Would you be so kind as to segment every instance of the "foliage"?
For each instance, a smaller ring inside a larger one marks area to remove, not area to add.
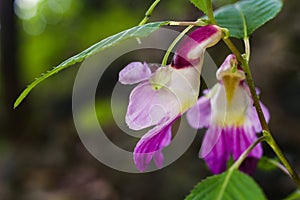
[[[285,200],[300,200],[300,190],[298,190],[296,191],[284,199]]]
[[[280,11],[283,5],[281,0],[243,0],[234,4],[228,5],[221,8],[215,11],[215,17],[219,25],[228,29],[230,34],[230,36],[238,38],[243,38],[247,37],[253,33],[256,29],[263,25],[267,22],[275,17]]]
[[[94,54],[95,53],[115,45],[125,40],[130,38],[145,37],[149,35],[163,25],[165,25],[169,22],[153,22],[155,23],[151,23],[141,26],[137,26],[119,33],[115,35],[109,37],[95,44],[78,54],[68,59],[44,74],[29,85],[27,87],[16,100],[14,106],[15,109],[35,86],[49,77],[74,64],[80,62],[84,59]]]
[[[195,187],[191,192],[185,199],[186,200],[229,200],[233,199],[246,200],[250,200],[254,199],[258,200],[262,200],[266,199],[260,188],[258,186],[253,180],[252,178],[242,173],[237,170],[230,170],[218,175],[212,176],[202,181],[197,185]]]

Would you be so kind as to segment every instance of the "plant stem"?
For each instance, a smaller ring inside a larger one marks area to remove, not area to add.
[[[191,25],[196,26],[203,26],[207,25],[207,22],[205,22],[201,20],[196,20],[198,21],[170,21],[168,25],[175,26],[187,26]]]
[[[172,50],[178,42],[190,29],[194,27],[194,25],[190,25],[184,29],[175,39],[171,44],[168,49],[164,56],[163,61],[162,59],[162,64],[160,65],[165,66],[167,65],[167,63],[168,59],[170,54]]]
[[[255,87],[251,72],[249,67],[248,62],[243,62],[243,63],[242,67],[245,73],[247,82],[249,87],[252,98],[254,102],[254,105],[256,109],[263,131],[263,135],[268,137],[266,141],[270,146],[273,150],[277,156],[286,168],[288,171],[290,175],[300,190],[300,180],[298,175],[284,155],[273,137],[271,133],[268,125],[265,118],[261,107],[260,104],[258,95],[256,93]]]
[[[277,156],[285,167],[291,177],[297,186],[299,190],[300,188],[300,180],[298,175],[289,162],[284,155],[276,142],[270,132],[266,131],[262,131],[264,132],[264,135],[268,135],[269,136],[269,140],[267,140],[267,142],[271,147]]]
[[[141,21],[139,24],[139,25],[143,25],[148,21],[151,16],[153,11],[157,5],[160,1],[161,0],[155,0],[151,5],[147,11],[146,10],[145,16]]]
[[[273,150],[277,156],[286,168],[290,175],[293,180],[299,189],[300,189],[300,180],[298,175],[284,155],[276,142],[273,137],[271,133],[268,125],[265,118],[261,107],[260,104],[258,95],[256,93],[255,87],[251,72],[247,61],[243,58],[238,50],[229,38],[223,38],[224,42],[235,55],[237,59],[241,64],[246,76],[246,80],[249,87],[250,91],[258,116],[261,125],[263,130],[263,135],[267,137],[266,141],[270,146]]]
[[[257,113],[261,126],[262,126],[263,134],[266,138],[265,139],[266,141],[271,147],[277,156],[286,168],[295,183],[300,190],[300,180],[298,175],[283,154],[273,137],[271,133],[268,125],[264,116],[260,103],[258,95],[256,93],[255,87],[251,72],[249,67],[248,60],[243,58],[243,57],[239,51],[231,41],[229,38],[226,37],[222,39],[236,57],[244,71],[246,76],[246,80],[249,87],[250,91]],[[208,13],[207,13],[210,20],[212,24],[217,24],[213,14],[213,12],[211,0],[206,0],[207,7]],[[246,48],[246,58],[247,56],[247,52],[251,50],[249,48],[247,51],[247,45]],[[250,56],[250,51],[249,53]]]
[[[210,0],[206,0],[207,12],[208,17],[210,20],[212,24],[217,24],[216,19],[215,21],[212,5],[212,1]]]
[[[265,161],[268,162],[268,163],[273,165],[278,168],[282,171],[289,176],[290,176],[289,172],[287,170],[281,163],[276,160],[268,158],[265,158]]]
[[[238,169],[239,167],[249,154],[255,147],[255,146],[261,142],[266,140],[267,138],[266,136],[262,136],[260,137],[253,143],[242,153],[238,159],[231,167],[233,169]]]
[[[245,52],[247,62],[249,62],[250,58],[251,51],[250,50],[250,46],[249,37],[246,37],[244,38]]]

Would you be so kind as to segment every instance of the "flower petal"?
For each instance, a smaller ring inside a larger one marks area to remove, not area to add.
[[[222,32],[221,28],[215,25],[207,25],[209,26],[204,26],[197,29],[191,33],[190,33],[188,37],[184,39],[178,48],[173,58],[172,62],[172,66],[177,69],[179,69],[187,67],[201,67],[203,60],[203,54],[206,48],[210,47],[216,44],[222,37]]]
[[[252,176],[257,166],[258,161],[259,159],[254,157],[250,157],[248,156],[243,162],[239,168],[239,170],[251,176]]]
[[[193,128],[198,129],[206,127],[208,127],[210,123],[211,119],[211,111],[210,98],[209,98],[206,96],[202,96],[202,97],[198,99],[197,103],[187,112],[187,118],[188,122]]]
[[[153,90],[150,83],[148,82],[139,84],[131,93],[129,103],[126,115],[126,122],[129,127],[134,130],[138,130],[157,124],[165,117],[171,118],[177,116],[180,112],[180,103],[177,98],[176,95],[166,88],[164,87],[159,90]]]
[[[257,134],[258,133],[262,131],[262,129],[257,113],[256,108],[252,105],[251,105],[248,110],[247,115],[248,120],[244,123],[247,124],[249,126],[253,127],[253,128]],[[268,122],[270,118],[270,114],[268,110],[265,105],[261,102],[260,101],[260,105],[261,107],[266,120]]]
[[[230,138],[228,138],[227,132],[230,131],[228,128],[221,129],[220,127],[215,126],[211,126],[207,131],[201,147],[200,153],[200,157],[202,157],[205,161],[212,172],[212,173],[217,174],[222,172],[226,170],[227,162],[230,156],[231,146],[230,142]]]
[[[151,75],[151,71],[146,63],[136,62],[131,62],[123,69],[119,72],[119,82],[121,82],[123,84],[133,84],[138,83],[145,80],[149,79],[149,78]]]
[[[241,154],[253,143],[257,140],[256,132],[250,127],[237,127],[239,128],[234,128],[231,134],[232,136],[232,152],[234,160],[238,159]],[[250,152],[249,156],[260,158],[262,155],[262,149],[260,144],[259,144]]]
[[[178,117],[171,119],[162,119],[161,123],[152,129],[140,139],[136,146],[134,150],[134,161],[137,167],[141,172],[145,171],[151,160],[152,160],[153,158],[155,163],[158,168],[162,168],[163,164],[163,159],[162,149],[168,145],[169,145],[172,136],[171,131],[171,127],[172,125],[179,116]]]
[[[257,138],[255,130],[251,127],[237,127],[239,128],[234,128],[231,134],[232,134],[232,148],[233,160],[237,160],[244,151],[253,143],[257,140]],[[246,159],[241,167],[241,170],[249,174],[253,173],[256,167],[257,160],[262,156],[263,151],[260,143],[249,153],[248,158],[250,159]]]

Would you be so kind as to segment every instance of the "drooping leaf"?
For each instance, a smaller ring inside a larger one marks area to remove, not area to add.
[[[191,3],[200,10],[207,15],[208,15],[207,8],[206,0],[190,0]]]
[[[285,200],[300,200],[300,190],[297,190],[284,199]]]
[[[280,11],[283,5],[282,0],[240,0],[242,1],[222,7],[215,11],[215,16],[216,20],[220,26],[229,29],[231,37],[242,38],[246,37],[250,35],[258,28],[263,25],[267,22],[275,17]]]
[[[230,200],[234,199],[243,200],[264,200],[266,199],[262,191],[252,178],[247,175],[236,170],[229,170],[221,174],[210,177],[206,179],[199,183],[195,187],[192,191],[184,200]]]
[[[74,64],[82,61],[86,58],[96,53],[112,46],[114,46],[121,42],[130,38],[145,37],[149,35],[153,32],[159,29],[160,26],[166,25],[169,23],[166,21],[160,22],[149,23],[141,26],[137,26],[130,29],[126,30],[104,39],[88,48],[80,53],[68,59],[52,69],[43,74],[29,85],[27,87],[20,95],[17,99],[14,104],[15,109],[23,100],[33,88],[43,81],[49,77]]]

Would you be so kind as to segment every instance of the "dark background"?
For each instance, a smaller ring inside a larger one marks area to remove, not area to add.
[[[13,102],[25,86],[41,74],[67,58],[108,36],[138,24],[151,1],[128,0],[124,1],[72,0],[0,0],[1,35],[0,120],[0,199],[33,200],[52,200],[123,199],[127,200],[152,199],[183,199],[197,182],[210,174],[203,161],[197,157],[203,134],[199,134],[193,144],[180,159],[162,170],[145,174],[128,174],[111,169],[103,165],[90,155],[82,144],[76,132],[72,117],[72,87],[79,64],[74,66],[58,74],[39,85],[17,109],[13,110]],[[300,2],[296,0],[286,1],[283,9],[279,16],[255,32],[251,38],[252,49],[251,66],[255,82],[262,92],[261,100],[268,106],[271,113],[270,125],[276,139],[286,155],[296,169],[300,171],[299,153],[300,137],[300,89],[300,23]],[[261,186],[269,199],[282,199],[295,189],[293,182],[279,170],[268,172],[257,170],[254,177]],[[196,20],[201,14],[188,1],[178,0],[176,1],[162,1],[154,12],[152,20]],[[117,77],[117,71],[105,80],[107,87],[106,95],[99,97],[97,107],[103,114],[99,117],[102,124],[111,135],[118,131],[112,122],[109,105],[109,89]],[[219,65],[229,52],[222,42],[208,51]],[[274,156],[269,147],[265,146],[265,155]],[[162,55],[152,59],[156,61],[161,59]],[[142,60],[137,55],[133,60]],[[235,41],[240,48],[242,43]],[[128,63],[120,63],[124,66]]]

